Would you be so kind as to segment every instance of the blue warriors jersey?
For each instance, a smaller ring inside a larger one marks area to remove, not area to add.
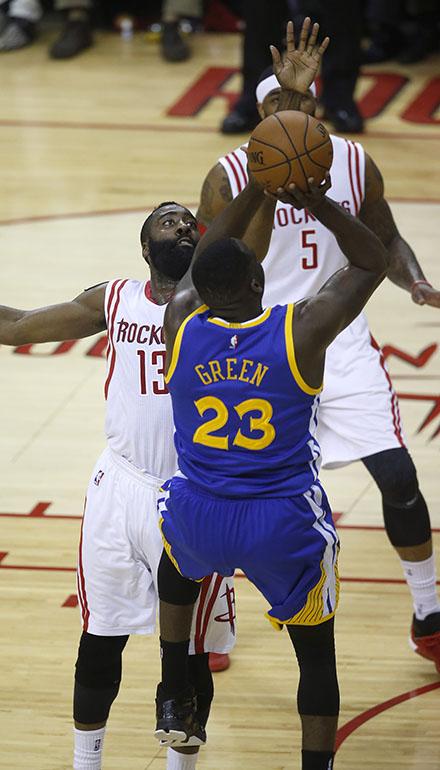
[[[292,327],[294,305],[267,308],[258,318],[242,323],[230,323],[212,316],[207,306],[202,306],[185,320],[177,333],[167,379],[172,398],[175,428],[175,442],[180,470],[189,481],[212,494],[228,497],[280,497],[298,495],[308,490],[319,474],[320,449],[314,437],[320,388],[311,388],[302,379],[296,363]]]

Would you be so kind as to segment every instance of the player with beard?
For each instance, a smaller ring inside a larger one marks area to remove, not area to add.
[[[84,291],[72,301],[29,311],[0,306],[0,344],[17,345],[82,338],[107,330],[109,341],[105,389],[107,446],[95,465],[88,488],[81,534],[78,567],[78,596],[82,614],[83,628],[76,665],[74,692],[74,769],[79,770],[101,769],[104,734],[111,706],[118,693],[122,668],[122,653],[130,634],[151,634],[154,630],[157,605],[157,569],[163,546],[157,522],[157,494],[162,482],[177,470],[171,402],[164,380],[165,356],[163,321],[166,304],[173,296],[178,283],[187,270],[200,237],[195,217],[185,208],[171,201],[158,206],[144,222],[141,232],[142,255],[150,268],[150,281],[112,280]],[[208,652],[227,654],[235,640],[233,580],[214,575],[205,580],[195,618],[190,671],[198,697],[199,734],[187,748],[168,748],[167,770],[194,770],[199,745],[202,741],[214,690],[208,663]],[[252,216],[254,199],[260,201],[263,193],[251,184],[236,201],[244,230]],[[273,220],[274,205],[267,200],[263,204]]]
[[[321,448],[324,468],[335,468],[361,460],[380,490],[386,533],[400,560],[414,606],[409,645],[420,655],[433,661],[440,673],[440,603],[436,590],[436,573],[428,508],[419,486],[416,469],[403,436],[397,399],[380,348],[370,333],[365,315],[361,313],[327,349],[324,387],[320,403],[317,438]],[[416,304],[440,307],[440,292],[431,286],[410,246],[400,235],[385,197],[383,178],[378,168],[360,144],[332,135],[333,163],[330,169],[332,184],[329,195],[347,210],[361,219],[380,239],[389,252],[388,279],[407,292]],[[315,295],[334,272],[348,264],[332,233],[308,211],[298,212],[291,206],[279,202],[275,214],[273,235],[265,263],[265,305],[270,306]],[[294,109],[313,115],[316,109],[313,81],[326,45],[317,43],[318,25],[310,26],[310,19],[306,19],[296,49],[292,22],[287,27],[287,51],[284,57],[272,46],[274,66],[262,74],[256,93],[258,110],[262,119],[279,110]],[[247,181],[246,154],[241,146],[220,159],[205,179],[197,215],[199,222],[207,226],[228,204]]]

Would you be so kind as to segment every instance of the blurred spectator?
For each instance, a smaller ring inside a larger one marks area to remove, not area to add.
[[[355,89],[360,67],[361,49],[362,15],[361,0],[321,0],[317,5],[317,20],[321,26],[321,36],[330,36],[330,44],[322,60],[321,75],[322,87],[320,101],[324,108],[326,118],[332,122],[337,132],[359,133],[363,131],[363,121],[354,98]],[[301,3],[305,15],[309,4],[305,1]]]
[[[231,134],[251,131],[260,120],[256,107],[255,94],[256,86],[261,72],[272,63],[272,59],[269,47],[270,43],[280,49],[287,12],[286,3],[276,0],[243,0],[243,15],[246,26],[243,38],[243,61],[242,68],[243,82],[241,95],[231,112],[225,118],[221,126],[222,133]]]
[[[179,27],[179,22],[182,17],[187,17],[200,19],[203,15],[203,0],[164,0],[162,11],[162,24],[161,47],[162,55],[167,61],[174,62],[180,62],[188,59],[191,55],[191,51],[187,43],[182,36]]]
[[[92,0],[55,0],[54,6],[57,11],[63,12],[64,18],[64,24],[59,36],[51,47],[49,53],[52,58],[59,59],[71,58],[92,45],[93,41],[90,15],[92,6]],[[8,14],[0,9],[0,51],[7,51],[16,50],[32,43],[36,35],[37,24],[42,15],[42,8],[39,0],[10,0]],[[6,5],[7,0],[0,0],[1,5]]]
[[[251,131],[259,119],[255,103],[255,90],[259,75],[271,62],[269,43],[279,48],[284,24],[288,16],[294,19],[296,30],[300,29],[304,18],[307,14],[320,23],[322,36],[330,35],[331,42],[322,61],[322,88],[321,101],[324,107],[326,116],[333,124],[337,131],[357,133],[363,131],[363,121],[353,97],[360,66],[361,17],[361,0],[292,0],[285,2],[270,0],[245,0],[243,4],[246,27],[243,46],[243,84],[241,96],[231,112],[226,116],[220,128],[223,134]]]
[[[439,39],[439,9],[438,0],[386,0],[367,0],[365,11],[370,35],[370,43],[363,53],[362,60],[366,63],[377,63],[393,58],[404,64],[414,63],[422,60],[438,47]]]

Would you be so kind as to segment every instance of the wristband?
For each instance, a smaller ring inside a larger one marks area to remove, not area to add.
[[[432,284],[430,284],[430,282],[426,280],[417,280],[413,282],[410,289],[411,293],[413,293],[414,288],[418,285],[425,285],[431,288],[432,288]]]

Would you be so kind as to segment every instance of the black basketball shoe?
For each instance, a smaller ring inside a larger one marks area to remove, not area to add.
[[[194,689],[191,685],[175,699],[165,699],[161,684],[158,684],[156,696],[156,725],[155,736],[162,746],[178,747],[183,746],[199,746],[206,743],[206,730],[198,721],[196,713],[197,709],[197,703]]]

